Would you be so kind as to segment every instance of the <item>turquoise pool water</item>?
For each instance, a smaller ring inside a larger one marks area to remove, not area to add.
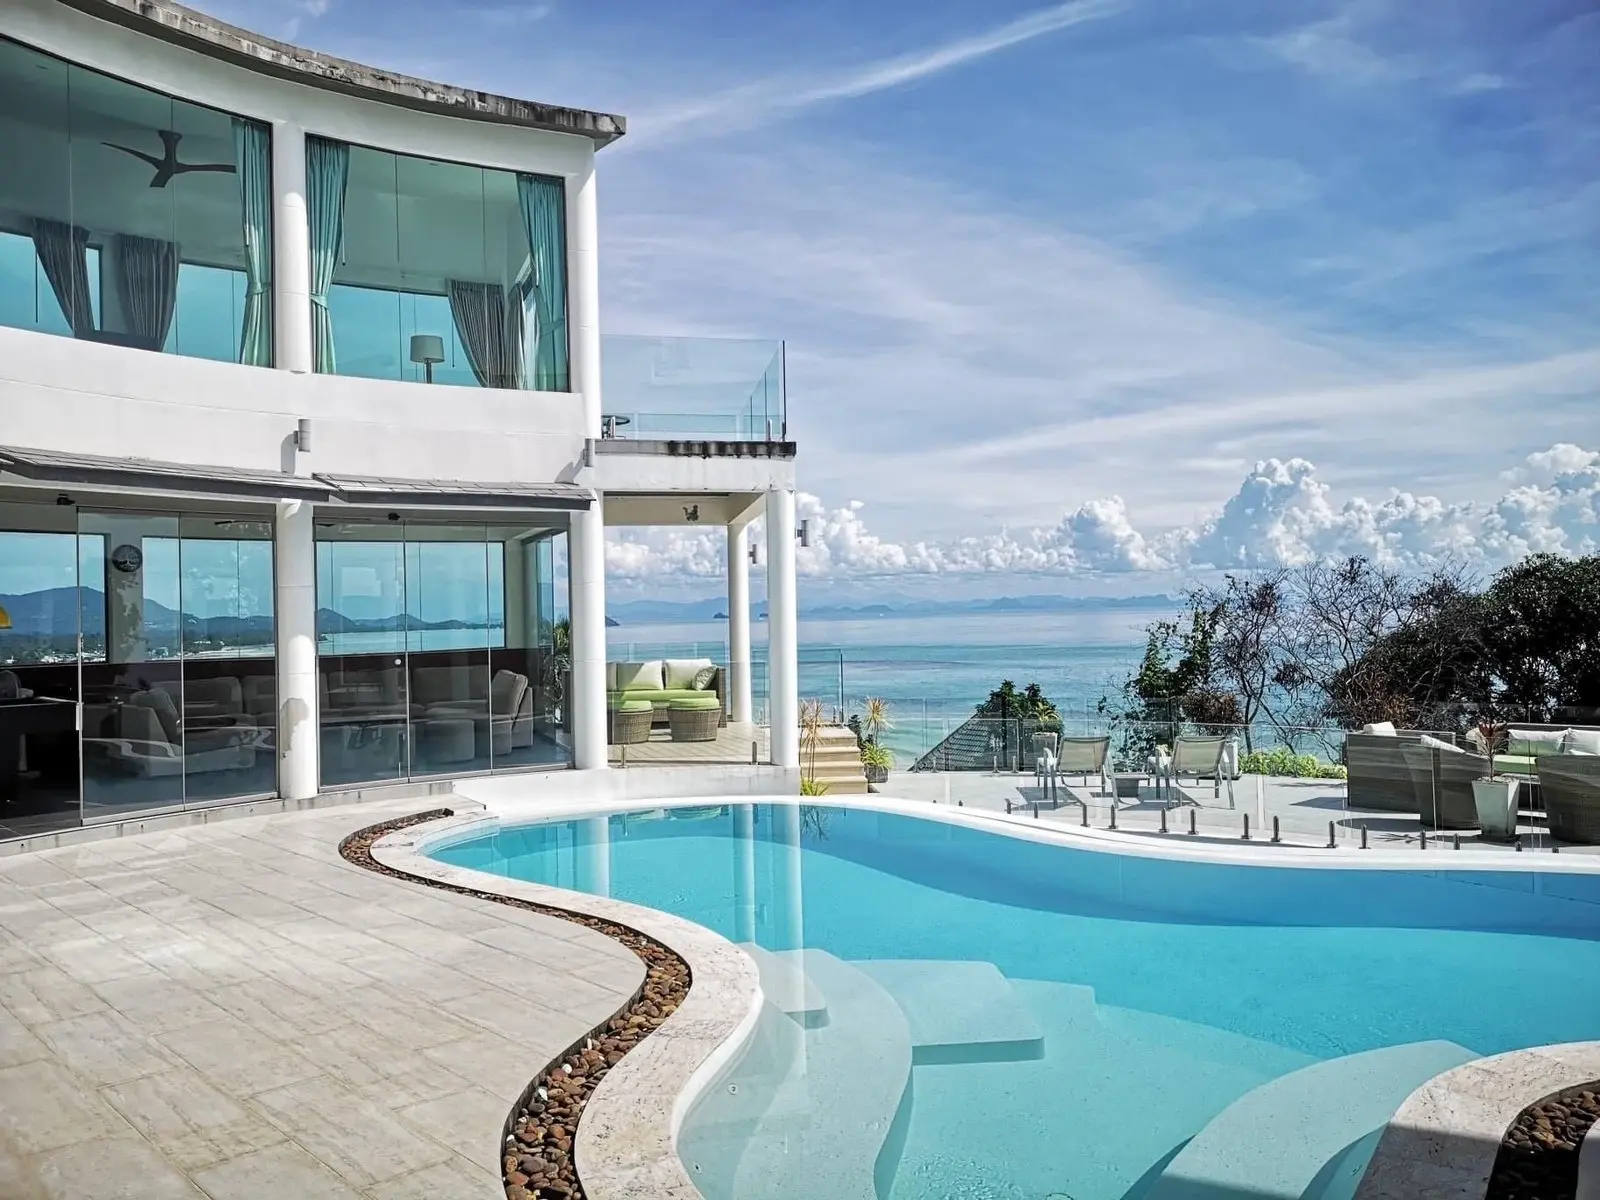
[[[1351,1194],[1381,1123],[1423,1079],[1473,1057],[1548,1042],[1600,1039],[1600,875],[1241,867],[1088,851],[908,816],[834,807],[728,806],[638,813],[514,828],[433,851],[445,863],[613,896],[680,914],[758,950],[771,1003],[745,1056],[688,1117],[679,1150],[709,1200],[858,1196],[868,1200],[956,1197],[973,1200],[1192,1200],[1276,1196],[1337,1200]]]

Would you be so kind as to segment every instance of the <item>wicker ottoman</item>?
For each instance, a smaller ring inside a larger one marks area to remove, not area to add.
[[[622,701],[608,709],[608,743],[615,745],[640,743],[648,741],[651,727],[653,707],[649,701]]]
[[[679,699],[670,702],[668,713],[672,741],[714,741],[717,736],[722,708],[720,700],[712,694],[703,698]]]

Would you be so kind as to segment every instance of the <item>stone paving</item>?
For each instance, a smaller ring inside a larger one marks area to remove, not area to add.
[[[501,1127],[523,1088],[554,1056],[625,1003],[644,977],[639,960],[607,938],[570,922],[407,884],[361,870],[339,858],[336,844],[354,829],[431,805],[409,800],[224,821],[187,830],[115,839],[0,859],[0,1197],[17,1200],[115,1195],[133,1200],[244,1200],[267,1196],[329,1200],[500,1197]]]

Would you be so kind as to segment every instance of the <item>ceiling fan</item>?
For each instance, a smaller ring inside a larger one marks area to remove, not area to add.
[[[129,147],[107,142],[103,144],[139,159],[156,169],[149,187],[154,188],[165,188],[176,175],[193,172],[235,172],[235,165],[225,163],[183,163],[178,160],[178,145],[183,135],[174,130],[158,130],[164,148],[163,157],[157,157]]]

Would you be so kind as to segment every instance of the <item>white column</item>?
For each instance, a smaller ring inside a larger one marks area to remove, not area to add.
[[[766,501],[769,723],[772,764],[784,767],[799,767],[799,725],[797,618],[795,563],[795,492],[780,488],[768,491]]]
[[[748,526],[734,527],[729,525],[727,532],[727,612],[728,616],[730,721],[747,722],[752,720],[749,581],[749,542]]]
[[[801,818],[800,807],[794,804],[775,804],[771,810],[774,827],[773,886],[772,900],[776,918],[774,935],[775,949],[793,951],[784,958],[790,969],[777,972],[778,1004],[787,1011],[798,1012],[805,1009],[804,935]],[[804,1058],[791,1066],[803,1072]]]
[[[302,128],[294,123],[279,121],[272,126],[273,241],[273,298],[275,365],[280,369],[309,374],[313,368],[310,289],[310,242],[306,187],[305,135]]]
[[[574,881],[577,889],[592,895],[607,896],[611,895],[611,860],[609,836],[609,818],[605,816],[582,819],[574,823]]]
[[[316,567],[314,533],[314,506],[309,500],[279,501],[276,512],[276,578],[275,603],[279,766],[279,792],[285,799],[298,800],[316,796],[319,784],[319,721],[315,624],[316,602]]]
[[[591,150],[583,169],[566,180],[568,243],[568,323],[573,389],[583,396],[586,437],[600,437],[602,405],[598,253],[598,214],[594,162]]]
[[[597,498],[591,508],[574,513],[570,531],[570,593],[572,660],[572,734],[576,767],[580,769],[604,769],[607,765],[605,668],[606,664],[603,500]]]

